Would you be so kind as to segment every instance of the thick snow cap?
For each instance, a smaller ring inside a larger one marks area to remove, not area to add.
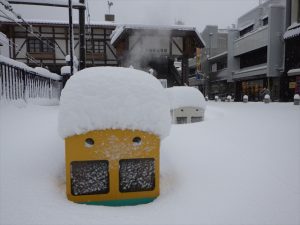
[[[62,92],[60,104],[59,117],[59,133],[64,138],[85,133],[89,131],[109,129],[126,129],[146,131],[157,135],[162,139],[168,135],[171,127],[171,122],[169,102],[165,92],[159,81],[151,75],[142,71],[129,68],[113,67],[94,67],[82,70],[74,74],[68,81]]]
[[[206,108],[206,102],[204,97],[202,93],[194,87],[181,86],[179,87],[174,87],[165,89],[169,98],[171,106],[171,109],[176,109],[182,107],[198,107],[204,109]]]

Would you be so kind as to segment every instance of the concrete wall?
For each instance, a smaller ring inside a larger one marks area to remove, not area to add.
[[[248,34],[234,41],[234,56],[237,56],[246,53],[250,51],[264,47],[268,45],[269,32],[268,27],[269,26],[265,26],[259,28],[255,31]]]
[[[270,77],[276,77],[280,76],[282,69],[283,71],[284,55],[284,46],[282,38],[283,35],[285,30],[285,21],[281,18],[284,18],[285,12],[285,8],[281,6],[271,6],[270,8],[269,29],[268,38],[269,36],[268,45],[268,54],[267,65],[268,63],[267,72],[267,76]]]

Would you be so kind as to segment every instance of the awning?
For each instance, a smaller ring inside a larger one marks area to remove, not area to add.
[[[300,68],[295,68],[297,69],[292,69],[288,71],[288,76],[293,76],[300,75]]]
[[[297,28],[286,31],[284,35],[284,39],[288,39],[296,37],[300,35],[300,27],[297,27]]]

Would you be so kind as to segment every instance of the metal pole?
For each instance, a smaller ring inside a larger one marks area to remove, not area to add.
[[[84,9],[83,7],[79,9],[79,32],[80,52],[79,61],[80,59],[79,68],[80,70],[85,68],[86,66],[86,54],[85,37],[85,7]],[[85,0],[79,0],[79,3],[85,4]]]
[[[70,75],[73,75],[74,71],[74,67],[73,63],[74,65],[73,54],[74,54],[73,51],[73,26],[72,9],[72,0],[69,0],[69,31],[70,47],[70,66],[71,72],[70,70]]]

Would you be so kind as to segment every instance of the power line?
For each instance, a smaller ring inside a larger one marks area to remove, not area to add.
[[[13,11],[12,6],[9,11],[10,12],[15,16],[18,18],[16,19],[20,19],[24,22],[23,23],[27,24],[27,25],[30,29],[29,31],[28,28],[24,26],[20,23],[18,22],[14,19],[9,16],[3,11],[0,9],[1,12],[12,21],[14,22],[21,27],[27,32],[28,32],[33,35],[33,36],[39,40],[44,44],[51,48],[55,51],[55,46],[54,48],[51,44],[50,46],[47,41],[50,41],[47,38],[41,39],[42,35],[40,32],[35,32],[40,36],[37,36],[34,32],[32,25],[27,22],[18,14]],[[55,44],[57,45],[58,44],[54,42],[54,44]],[[0,2],[1,4],[3,3],[1,2]],[[6,6],[5,9],[7,8]]]

